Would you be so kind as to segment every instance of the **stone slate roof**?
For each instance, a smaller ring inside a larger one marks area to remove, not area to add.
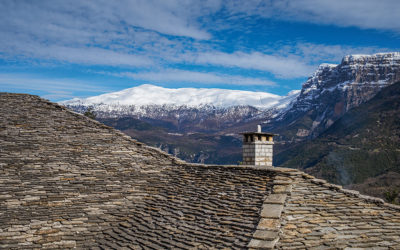
[[[380,199],[361,195],[354,191],[346,190],[296,170],[290,169],[247,166],[210,166],[185,163],[161,151],[138,142],[116,130],[32,95],[0,93],[0,248],[13,249],[51,248],[106,249],[162,249],[167,248],[188,249],[233,248],[326,249],[359,248],[400,249],[400,207],[385,203]]]

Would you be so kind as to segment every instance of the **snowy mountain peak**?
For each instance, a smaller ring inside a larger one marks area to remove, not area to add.
[[[400,52],[391,52],[389,53],[378,53],[370,55],[348,55],[343,57],[341,64],[321,64],[309,79],[303,84],[301,96],[304,99],[314,99],[321,93],[327,91],[331,91],[335,89],[344,89],[353,84],[374,84],[383,87],[399,78],[400,58]]]
[[[329,126],[345,112],[352,108],[357,106],[371,98],[383,88],[392,84],[400,80],[400,52],[392,52],[390,53],[381,53],[370,55],[349,55],[344,57],[339,65],[325,64],[320,65],[314,74],[303,84],[301,92],[296,101],[291,105],[292,107],[287,113],[287,117],[291,119],[311,110],[316,118],[313,124],[312,130],[321,131]]]
[[[222,108],[236,106],[252,106],[261,109],[266,109],[279,106],[297,97],[298,92],[292,92],[285,97],[264,92],[256,92],[248,91],[206,88],[165,88],[148,84],[144,84],[139,86],[97,96],[82,99],[76,98],[61,102],[61,104],[69,106],[84,106],[99,105],[124,106],[137,106],[160,105],[195,107],[207,105]]]
[[[375,62],[379,61],[380,62],[385,62],[383,61],[391,62],[395,62],[400,63],[400,52],[388,52],[386,53],[378,53],[370,55],[356,54],[344,56],[342,60],[342,64],[362,63]]]
[[[319,65],[318,69],[324,70],[322,69],[329,69],[334,68],[339,65],[337,64],[331,64],[327,63],[323,63]]]

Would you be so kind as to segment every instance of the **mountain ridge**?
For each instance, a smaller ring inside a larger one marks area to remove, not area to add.
[[[389,53],[379,53],[371,55],[349,55],[344,57],[339,65],[326,64],[322,64],[303,85],[300,93],[289,110],[264,125],[267,130],[275,131],[280,134],[279,140],[286,142],[308,140],[316,137],[349,110],[369,100],[379,92],[383,88],[392,84],[400,79],[400,52],[393,52]]]
[[[288,98],[295,98],[300,90],[292,90],[285,96],[281,96],[265,92],[260,92],[211,88],[165,88],[149,84],[145,84],[119,91],[81,99],[77,98],[60,102],[61,105],[74,106],[80,105],[84,106],[99,105],[110,105],[111,108],[119,106],[150,106],[155,105],[159,106],[186,107],[197,107],[212,106],[218,108],[225,108],[235,106],[252,106],[259,109],[266,109],[279,106],[284,105],[288,102]],[[279,102],[282,98],[284,103]]]

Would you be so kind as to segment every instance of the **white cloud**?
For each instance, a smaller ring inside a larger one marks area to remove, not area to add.
[[[31,44],[19,47],[19,50],[24,52],[25,55],[29,55],[33,58],[39,58],[49,60],[56,60],[61,62],[65,62],[81,64],[96,65],[123,66],[130,66],[139,67],[152,65],[153,61],[149,58],[145,56],[125,53],[100,48],[86,47],[79,47],[77,48],[65,46],[58,46],[50,45],[43,49],[39,44]]]
[[[0,2],[0,8],[2,16],[0,20],[5,21],[4,25],[11,25],[11,28],[18,28],[30,33],[41,34],[46,34],[51,37],[54,35],[62,35],[63,39],[66,35],[77,34],[76,39],[86,38],[86,34],[90,36],[95,32],[108,32],[123,31],[128,27],[139,27],[170,35],[189,37],[197,39],[209,39],[210,35],[207,31],[202,29],[196,21],[197,16],[216,11],[218,7],[208,3],[208,1],[202,2],[193,2],[181,0],[167,0],[163,1],[149,0],[116,0],[112,1],[104,0],[91,1],[79,0],[58,1],[44,0],[38,2],[26,1],[21,0],[17,2],[4,0]]]
[[[396,32],[400,32],[400,16],[397,14],[400,13],[400,1],[396,0],[334,0],[281,0],[277,1],[271,0],[249,0],[245,2],[239,1],[225,1],[227,8],[233,15],[241,13],[247,16],[255,15],[267,18],[286,20],[304,21],[317,24],[323,24],[334,25],[344,27],[357,27],[365,29],[376,29],[391,30]]]
[[[55,99],[68,99],[74,97],[79,93],[85,92],[88,93],[105,93],[114,90],[107,87],[103,87],[96,83],[92,82],[85,82],[81,80],[71,79],[54,79],[42,78],[34,75],[6,74],[0,74],[0,86],[2,86],[1,91],[8,91],[12,90],[14,92],[20,90],[26,93],[34,93],[38,91],[47,93],[43,95],[44,98]]]
[[[143,80],[154,82],[164,83],[169,82],[185,82],[205,84],[217,84],[240,85],[251,85],[272,86],[277,85],[273,82],[268,80],[257,78],[252,78],[239,76],[220,74],[191,71],[171,69],[155,72],[143,72],[139,73],[127,72],[118,73],[117,75],[120,76],[132,78],[132,79]]]
[[[304,20],[316,23],[332,24],[345,27],[352,26],[363,28],[382,29],[392,30],[400,32],[400,20],[399,16],[400,10],[400,2],[397,0],[379,0],[381,1],[371,0],[354,1],[344,0],[337,0],[333,1],[327,0],[298,0],[296,1],[286,1],[287,5],[283,5],[283,9],[289,9],[289,14],[291,18],[299,20]]]
[[[196,21],[197,17],[203,13],[213,12],[216,7],[206,1],[198,4],[192,4],[186,1],[177,0],[163,1],[126,0],[110,1],[103,0],[93,1],[40,1],[36,2],[28,1],[6,1],[0,1],[0,54],[4,58],[11,57],[30,58],[42,60],[52,59],[64,62],[78,63],[96,65],[106,65],[147,66],[153,63],[152,57],[158,60],[165,54],[172,54],[176,51],[181,51],[183,46],[190,46],[197,43],[197,39],[208,39],[212,36]],[[175,35],[183,39],[169,38],[168,35]]]
[[[179,36],[184,36],[199,39],[210,39],[211,35],[206,31],[199,28],[197,23],[192,19],[196,18],[193,7],[202,8],[201,4],[195,2],[176,0],[165,1],[143,0],[136,0],[122,1],[117,5],[113,5],[116,14],[120,15],[120,18],[132,25],[141,27],[157,31],[161,33]]]
[[[346,55],[363,54],[371,54],[384,52],[388,52],[397,51],[395,50],[387,48],[368,46],[370,47],[366,47],[358,46],[358,47],[342,45],[326,45],[322,44],[302,43],[298,43],[295,48],[295,53],[303,57],[308,61],[315,62],[313,61],[335,62],[340,63],[341,59]]]
[[[371,54],[383,52],[391,52],[400,50],[400,48],[394,49],[378,47],[370,46],[362,47],[364,46],[359,46],[339,45],[341,44],[333,45],[320,44],[306,43],[298,43],[291,46],[284,46],[279,50],[274,52],[284,55],[296,55],[301,58],[305,61],[309,63],[314,65],[322,63],[340,63],[342,59],[345,55],[364,54]]]
[[[282,78],[292,78],[308,76],[315,68],[315,66],[309,65],[298,57],[294,56],[286,56],[288,57],[274,55],[270,55],[257,52],[248,53],[238,52],[230,53],[232,54],[214,51],[214,52],[199,53],[198,55],[182,55],[183,60],[191,61],[197,64],[205,64],[216,65],[226,67],[235,67],[247,69],[252,69],[270,72],[276,76]]]

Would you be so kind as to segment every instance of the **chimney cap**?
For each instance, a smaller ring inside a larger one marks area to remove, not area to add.
[[[265,132],[243,132],[238,134],[247,135],[253,135],[251,134],[260,135],[264,135],[273,136],[277,136],[280,134],[276,134]]]
[[[279,134],[275,134],[267,132],[262,132],[261,127],[261,125],[257,125],[257,131],[255,132],[243,132],[239,134],[245,135],[249,135],[253,134],[258,135],[276,136]]]

